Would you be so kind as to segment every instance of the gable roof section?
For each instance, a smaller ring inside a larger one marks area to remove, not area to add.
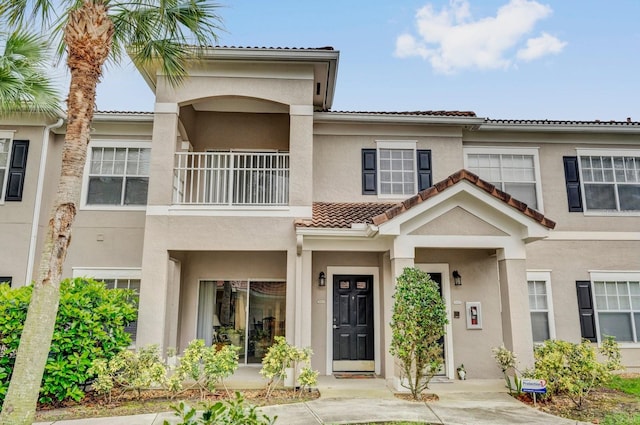
[[[468,170],[463,169],[400,203],[377,202],[369,203],[341,203],[319,202],[313,204],[313,214],[312,219],[300,219],[295,221],[295,227],[318,228],[350,228],[355,224],[367,224],[380,225],[398,216],[419,204],[436,196],[461,181],[466,181],[479,188],[545,227],[553,229],[556,223],[507,193],[497,189],[494,185],[483,180]]]
[[[500,190],[493,185],[467,170],[463,169],[443,180],[424,190],[378,215],[372,218],[373,224],[379,225],[396,217],[424,201],[434,197],[461,181],[466,181],[479,188],[542,225],[550,229],[555,228],[556,223],[546,217],[541,213],[527,206],[527,204],[516,199],[507,193]]]

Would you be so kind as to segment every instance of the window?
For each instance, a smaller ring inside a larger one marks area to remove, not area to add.
[[[0,131],[0,203],[6,201],[21,201],[23,192],[27,162],[27,156],[29,144],[29,140],[12,140],[13,136],[13,132]]]
[[[380,179],[380,194],[387,195],[412,195],[416,193],[415,151],[411,149],[379,149]]]
[[[618,342],[640,342],[640,273],[592,273],[592,283],[595,300],[596,318],[599,342],[607,336],[614,336]]]
[[[4,200],[4,194],[6,185],[5,184],[6,177],[8,173],[9,160],[10,156],[11,138],[2,137],[2,134],[0,134],[0,153],[0,199]]]
[[[10,276],[0,276],[0,284],[2,283],[6,283],[10,288],[12,285],[12,277]]]
[[[486,148],[467,148],[466,153],[466,168],[484,180],[493,184],[501,190],[508,193],[516,199],[525,203],[531,208],[542,211],[542,205],[538,159],[537,149],[508,149]]]
[[[555,330],[551,297],[550,272],[527,272],[527,278],[529,306],[530,311],[533,341],[539,343],[549,339],[555,338]]]
[[[91,146],[87,172],[87,187],[84,205],[89,206],[146,206],[149,174],[150,149],[146,143],[137,143],[124,145],[120,143],[96,143]]]
[[[377,141],[377,149],[362,149],[362,194],[367,195],[378,195],[389,198],[404,198],[415,194],[420,191],[432,186],[432,169],[431,150],[425,149],[416,149],[416,141]]]
[[[97,281],[103,281],[108,289],[129,289],[134,290],[139,297],[141,281],[141,269],[137,268],[111,269],[113,268],[86,268],[75,267],[73,270],[73,277],[89,277]],[[128,324],[125,328],[125,332],[129,333],[131,337],[131,344],[135,345],[137,337],[137,320]]]
[[[583,186],[583,193],[586,209],[593,211],[640,211],[640,156],[614,155],[594,154],[596,155],[581,155],[579,162]]]

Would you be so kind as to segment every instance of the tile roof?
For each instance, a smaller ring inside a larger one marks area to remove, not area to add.
[[[512,119],[485,119],[485,123],[490,124],[502,124],[525,125],[569,125],[604,126],[608,127],[617,126],[627,126],[640,127],[640,122],[634,121],[630,117],[623,121],[618,121],[612,120],[608,121],[600,120],[586,121],[564,120],[534,120]]]
[[[296,220],[295,227],[324,228],[351,228],[351,224],[360,223],[379,225],[394,218],[418,204],[435,196],[457,183],[464,180],[474,185],[519,211],[523,214],[549,229],[553,229],[556,223],[546,217],[541,213],[529,207],[524,203],[512,197],[507,193],[500,190],[493,185],[481,179],[476,175],[463,169],[402,202],[396,203],[381,202],[365,203],[339,203],[319,202],[313,204],[313,216],[311,220],[305,219]]]
[[[208,48],[213,48],[236,49],[248,49],[271,50],[321,50],[332,51],[336,50],[331,46],[313,47],[280,47],[258,46],[238,46],[216,45],[214,46],[209,44]]]
[[[295,222],[296,227],[340,228],[351,228],[351,225],[356,223],[373,224],[372,217],[376,216],[383,213],[397,204],[390,202],[367,202],[357,203],[315,202],[313,205],[313,215],[311,220],[307,219],[300,219]]]
[[[449,116],[472,117],[476,117],[476,113],[472,111],[460,111],[454,110],[450,111],[444,110],[408,111],[338,111],[324,110],[323,112],[342,114],[359,114],[382,115],[393,115],[397,116],[401,115],[416,116]]]

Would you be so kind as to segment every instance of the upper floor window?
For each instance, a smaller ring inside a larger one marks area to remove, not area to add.
[[[11,140],[10,138],[0,138],[0,199],[4,201],[5,183],[6,177],[8,173],[9,159],[10,156]]]
[[[527,272],[527,278],[528,292],[533,341],[538,343],[555,337],[555,330],[551,295],[550,272]]]
[[[542,200],[540,186],[540,180],[537,149],[466,148],[465,151],[466,155],[465,159],[466,163],[465,168],[476,174],[481,178],[493,184],[501,190],[508,193],[515,198],[525,203],[531,208],[542,211]]]
[[[362,149],[362,187],[364,195],[375,194],[384,197],[404,198],[415,194],[419,191],[432,185],[432,171],[431,150],[416,149],[417,141],[377,141],[377,149]]]
[[[115,142],[97,142],[91,144],[86,173],[86,190],[84,194],[85,206],[141,206],[146,205],[148,188],[149,174],[150,152],[149,144],[144,142],[129,143]]]
[[[379,159],[380,169],[379,176],[380,194],[387,195],[412,195],[416,193],[415,150],[409,149],[379,149]]]
[[[588,155],[581,155],[579,162],[583,185],[583,195],[587,210],[614,211],[640,211],[640,156]]]
[[[27,163],[27,156],[29,144],[29,140],[13,140],[13,132],[4,131],[0,131],[0,203],[7,201],[21,201],[24,186]]]

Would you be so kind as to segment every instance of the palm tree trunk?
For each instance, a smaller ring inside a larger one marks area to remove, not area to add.
[[[68,51],[67,63],[71,72],[71,79],[67,106],[68,120],[63,152],[61,174],[40,264],[39,277],[34,287],[8,391],[3,406],[0,422],[4,425],[33,423],[40,386],[52,339],[60,295],[59,290],[63,265],[71,238],[71,227],[76,215],[88,145],[95,103],[96,88],[111,46],[114,28],[104,5],[85,1],[82,8],[72,11],[64,33]]]

